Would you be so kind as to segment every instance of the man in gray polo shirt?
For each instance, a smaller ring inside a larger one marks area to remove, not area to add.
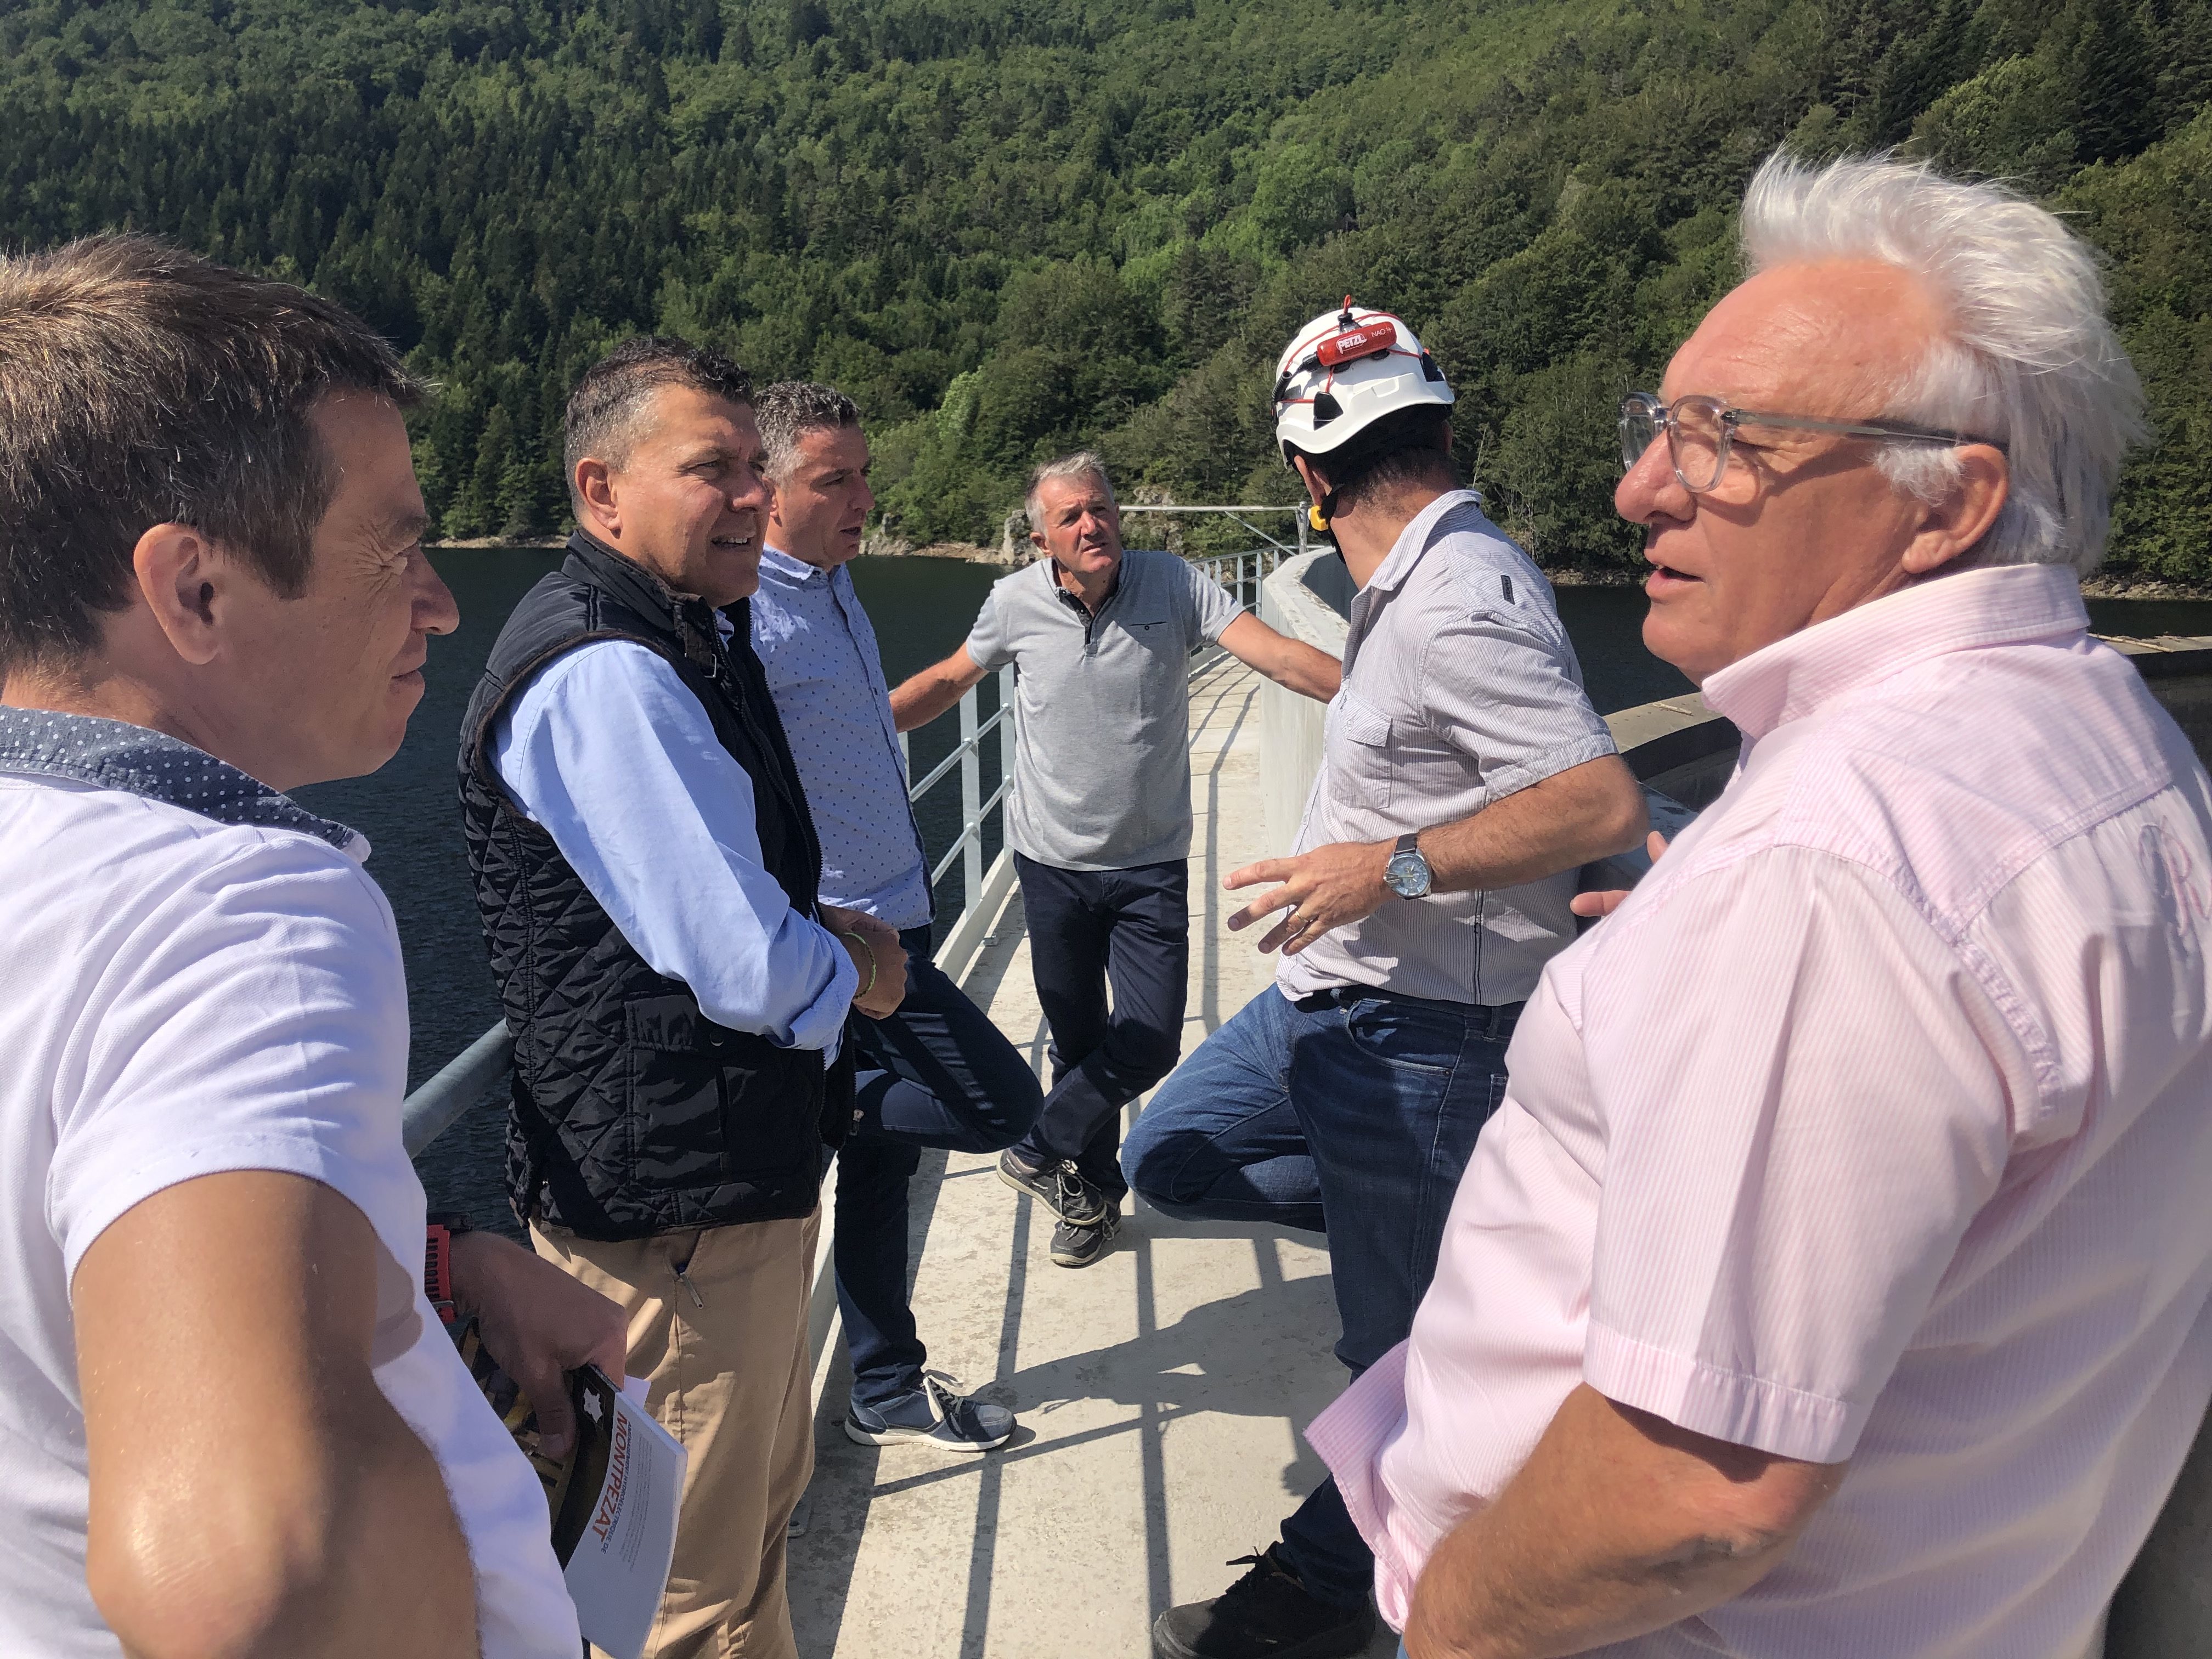
[[[1056,1213],[1051,1258],[1060,1266],[1086,1267],[1113,1249],[1126,1186],[1117,1159],[1120,1109],[1168,1073],[1177,1059],[1188,972],[1188,854],[1192,828],[1188,766],[1188,658],[1212,641],[1287,688],[1326,702],[1339,687],[1335,660],[1261,623],[1211,579],[1170,553],[1121,549],[1118,514],[1101,458],[1085,452],[1040,465],[1031,478],[1026,504],[1037,562],[995,583],[964,646],[892,693],[896,723],[905,731],[935,719],[988,671],[1018,664],[1017,750],[1006,824],[1023,893],[1036,989],[1050,1029],[1053,1085],[1033,1131],[1001,1156],[1001,1177]]]
[[[1642,795],[1583,690],[1578,665],[1540,572],[1485,518],[1476,493],[1455,487],[1445,377],[1400,319],[1347,306],[1310,323],[1282,359],[1276,391],[1278,435],[1356,583],[1342,674],[1294,855],[1232,872],[1231,888],[1269,885],[1229,924],[1238,928],[1280,912],[1259,944],[1284,952],[1275,982],[1221,1027],[1159,1091],[1132,1135],[1123,1164],[1147,1203],[1178,1218],[1262,1221],[1327,1234],[1342,1330],[1335,1352],[1356,1376],[1405,1338],[1434,1268],[1443,1222],[1478,1133],[1504,1093],[1506,1042],[1547,960],[1572,939],[1577,867],[1632,846],[1645,827]],[[1373,1630],[1372,1559],[1332,1481],[1323,1481],[1224,1595],[1165,1612],[1152,1633],[1155,1659],[1328,1659],[1363,1652]]]

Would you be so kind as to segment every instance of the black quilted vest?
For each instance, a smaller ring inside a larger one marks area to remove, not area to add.
[[[656,973],[632,947],[552,842],[504,793],[488,760],[491,731],[522,683],[552,659],[591,641],[628,639],[661,655],[708,713],[722,744],[750,775],[764,864],[802,915],[814,912],[821,857],[800,782],[751,642],[748,605],[730,607],[735,634],[724,642],[713,610],[578,532],[561,569],[538,582],[506,622],[463,720],[459,781],[467,849],[495,980],[516,1048],[506,1174],[514,1210],[597,1240],[634,1238],[678,1228],[804,1217],[816,1204],[825,1142],[839,1140],[851,1112],[851,1045],[826,1075],[820,1052],[787,1049],[708,1020],[685,984]]]

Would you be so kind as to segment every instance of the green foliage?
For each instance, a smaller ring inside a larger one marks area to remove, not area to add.
[[[1632,561],[1636,538],[1612,517],[1614,399],[1644,384],[1735,274],[1733,205],[1758,159],[1784,141],[1814,155],[1891,145],[2013,179],[2063,208],[2112,258],[2118,313],[2151,393],[2157,437],[2128,473],[2110,560],[2116,571],[2212,586],[2212,0],[20,0],[0,13],[0,242],[21,246],[125,224],[312,283],[375,321],[441,389],[414,425],[425,495],[449,536],[546,534],[565,514],[557,441],[564,391],[608,343],[641,329],[682,332],[732,350],[763,380],[803,374],[843,385],[871,418],[885,524],[913,539],[994,539],[1035,459],[1085,442],[1103,447],[1129,490],[1194,501],[1288,499],[1263,403],[1274,356],[1291,330],[1346,292],[1404,313],[1460,388],[1456,440],[1498,512],[1547,564],[1607,567]]]

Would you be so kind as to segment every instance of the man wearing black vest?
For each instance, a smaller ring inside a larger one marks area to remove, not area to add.
[[[471,870],[516,1057],[507,1150],[510,1197],[539,1252],[623,1305],[629,1316],[629,1370],[649,1380],[648,1408],[688,1446],[690,1460],[673,1569],[648,1650],[660,1659],[794,1659],[783,1576],[786,1525],[811,1470],[806,1315],[824,1143],[838,1140],[853,1109],[848,1011],[881,1017],[902,1000],[905,966],[895,932],[872,918],[817,902],[821,855],[798,776],[749,635],[768,492],[745,371],[718,354],[650,337],[627,342],[584,375],[567,406],[565,463],[578,525],[562,568],[534,586],[504,626],[463,723],[460,787]]]

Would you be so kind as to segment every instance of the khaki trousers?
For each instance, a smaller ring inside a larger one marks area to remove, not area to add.
[[[811,1362],[806,1334],[808,1298],[820,1219],[811,1218],[681,1231],[646,1239],[609,1243],[585,1240],[558,1228],[532,1226],[536,1252],[623,1306],[629,1316],[629,1373],[649,1379],[648,1409],[688,1449],[689,1465],[670,1580],[647,1650],[652,1659],[797,1659],[785,1589],[786,1526],[811,1475]]]

